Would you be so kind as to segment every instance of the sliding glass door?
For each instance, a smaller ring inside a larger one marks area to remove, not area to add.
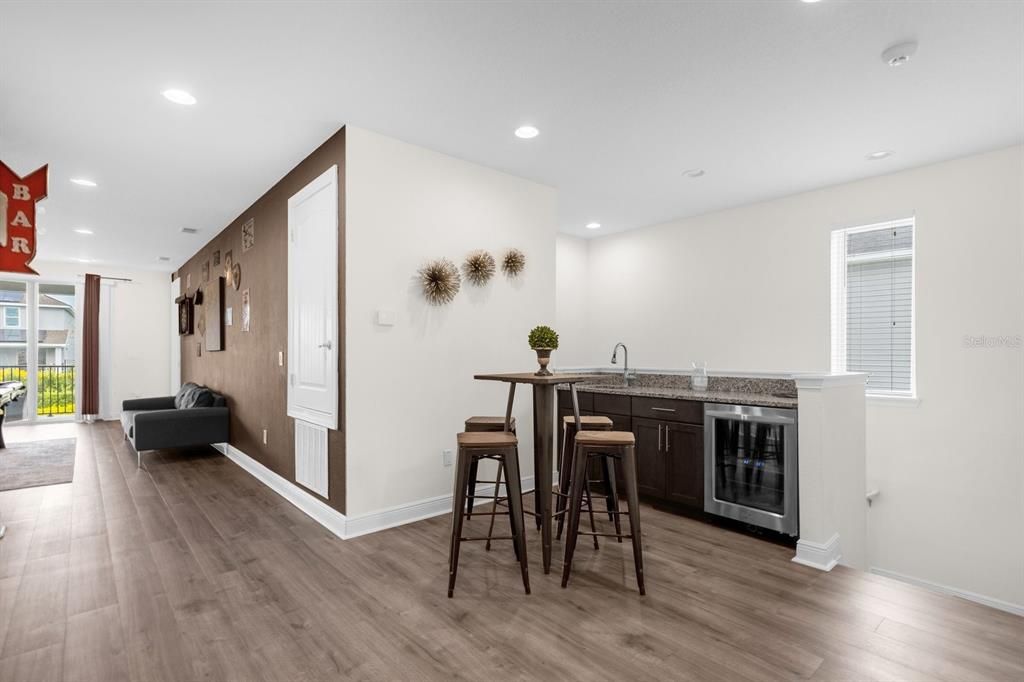
[[[0,381],[20,381],[26,385],[28,394],[6,407],[6,421],[11,422],[74,417],[76,409],[75,391],[76,353],[76,289],[74,285],[28,281],[0,280]]]

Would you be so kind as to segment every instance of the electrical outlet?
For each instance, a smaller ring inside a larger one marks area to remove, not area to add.
[[[450,449],[445,449],[442,454],[443,456],[443,467],[451,467],[453,463],[453,451]]]
[[[267,429],[263,429],[262,432],[262,440],[264,445],[267,445],[268,441],[268,434]]]

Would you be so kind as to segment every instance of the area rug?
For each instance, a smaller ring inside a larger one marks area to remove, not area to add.
[[[0,491],[72,482],[73,478],[76,438],[41,441],[9,444],[6,449],[0,449]]]

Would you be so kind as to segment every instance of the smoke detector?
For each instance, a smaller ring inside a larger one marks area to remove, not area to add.
[[[882,60],[891,67],[899,67],[909,62],[916,52],[918,47],[917,42],[906,42],[893,45],[882,52]]]

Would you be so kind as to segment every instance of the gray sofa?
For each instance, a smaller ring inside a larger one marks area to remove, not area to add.
[[[229,434],[229,412],[225,397],[209,389],[190,382],[182,386],[176,396],[123,400],[121,420],[126,440],[130,441],[137,453],[137,461],[141,467],[141,453],[146,450],[182,447],[227,442]]]

